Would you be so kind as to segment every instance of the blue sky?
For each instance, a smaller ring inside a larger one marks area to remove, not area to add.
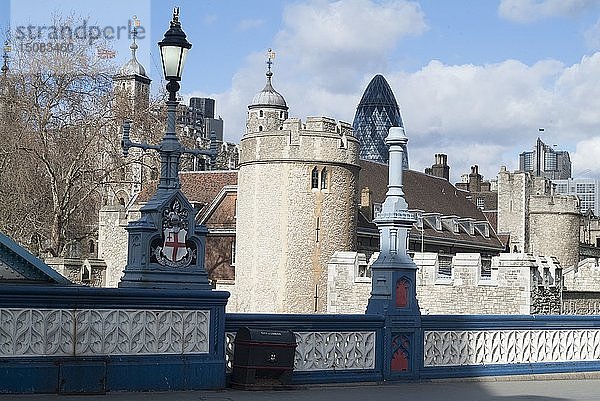
[[[0,13],[6,25],[28,19],[40,25],[49,19],[49,9],[83,16],[103,27],[121,25],[136,14],[149,34],[139,41],[139,58],[152,78],[155,93],[161,83],[156,43],[166,30],[173,5],[180,5],[182,26],[193,46],[186,65],[181,94],[186,98],[190,96],[209,96],[217,99],[217,112],[225,121],[225,139],[238,142],[243,132],[247,106],[254,94],[264,86],[265,54],[268,47],[276,50],[274,86],[286,99],[292,116],[304,119],[308,116],[324,115],[350,123],[365,86],[375,74],[382,73],[391,85],[400,106],[408,137],[411,169],[422,170],[432,164],[434,153],[448,153],[453,182],[477,163],[486,178],[494,178],[502,164],[512,170],[517,168],[518,152],[532,148],[540,127],[546,128],[542,139],[570,152],[575,176],[600,178],[600,164],[596,162],[600,144],[600,0],[429,0],[415,1],[393,0],[307,0],[285,1],[270,0],[142,1],[49,1],[33,0],[13,1],[1,0]],[[118,53],[114,64],[123,64],[129,56],[127,37],[110,43]]]

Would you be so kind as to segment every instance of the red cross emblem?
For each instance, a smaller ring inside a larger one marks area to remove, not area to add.
[[[165,229],[164,234],[165,238],[162,253],[169,261],[173,262],[177,262],[181,260],[186,256],[188,252],[186,246],[186,237],[187,231],[183,229],[176,231],[172,229]]]

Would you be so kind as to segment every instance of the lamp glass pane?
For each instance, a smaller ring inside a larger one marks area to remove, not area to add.
[[[181,77],[183,73],[183,70],[188,52],[189,49],[183,48],[182,49],[181,60],[179,69],[179,73],[178,76]]]
[[[161,46],[161,54],[165,76],[166,80],[173,77],[180,78],[180,75],[178,74],[181,48],[177,46]]]

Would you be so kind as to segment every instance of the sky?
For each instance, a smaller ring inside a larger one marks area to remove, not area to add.
[[[433,163],[435,153],[447,153],[453,183],[477,164],[485,179],[494,179],[502,166],[516,171],[520,152],[532,149],[538,136],[556,149],[569,151],[573,165],[573,176],[600,179],[600,37],[600,0],[335,0],[251,0],[115,1],[86,1],[0,0],[0,22],[12,29],[27,22],[47,26],[51,12],[76,15],[101,28],[123,26],[136,14],[145,32],[139,39],[138,57],[152,78],[154,94],[163,86],[157,44],[167,29],[173,5],[179,6],[182,26],[193,46],[188,56],[180,93],[185,100],[192,96],[216,98],[216,112],[224,119],[224,138],[238,143],[244,131],[247,107],[255,93],[264,88],[267,48],[275,51],[273,87],[285,97],[292,117],[325,116],[351,123],[363,91],[375,74],[383,74],[396,95],[409,141],[410,168],[421,171]],[[124,35],[109,42],[117,52],[114,63],[121,66],[129,57],[129,38]]]

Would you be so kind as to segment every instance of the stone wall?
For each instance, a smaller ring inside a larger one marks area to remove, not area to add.
[[[327,313],[365,313],[367,303],[361,301],[369,299],[371,289],[371,278],[366,276],[361,267],[362,263],[366,266],[366,261],[363,254],[352,252],[335,252],[328,265],[328,276]]]
[[[103,260],[91,258],[92,259],[53,257],[51,258],[46,258],[44,262],[74,283],[86,285],[94,287],[102,287],[106,286],[106,265]]]
[[[327,264],[335,251],[348,251],[355,248],[357,179],[358,173],[358,141],[352,136],[351,125],[323,117],[309,117],[304,125],[298,119],[289,119],[284,122],[282,130],[246,134],[241,141],[241,156],[238,183],[236,242],[236,290],[243,294],[238,312],[311,313],[316,311],[325,312],[327,304]],[[313,170],[317,173],[317,188],[313,188],[312,179]]]
[[[106,264],[105,283],[105,287],[117,287],[122,275],[127,262],[128,237],[126,229],[127,223],[127,214],[125,208],[120,206],[104,206],[99,214],[98,245],[98,258],[104,260]]]
[[[528,209],[528,204],[527,200],[531,192],[531,181],[528,173],[518,172],[512,173],[507,171],[503,166],[498,175],[498,233],[510,233],[509,249],[513,252],[528,252],[527,248],[529,240]]]
[[[491,276],[482,277],[482,266],[479,254],[459,253],[453,258],[452,277],[441,277],[438,273],[438,255],[434,253],[415,253],[413,259],[419,268],[417,275],[417,296],[422,314],[526,314],[535,313],[531,306],[532,292],[532,285],[537,285],[532,280],[536,275],[531,272],[539,271],[538,277],[543,276],[543,262],[529,255],[508,253],[492,258]],[[371,277],[360,277],[358,273],[359,255],[353,252],[337,252],[328,266],[329,273],[328,292],[328,313],[362,313],[366,308],[371,286]],[[551,305],[551,299],[557,301],[556,297],[545,299],[545,292],[541,290],[540,294],[547,305]],[[556,270],[551,270],[548,274],[556,278]],[[538,285],[543,286],[542,279]],[[539,310],[547,310],[540,306]]]

